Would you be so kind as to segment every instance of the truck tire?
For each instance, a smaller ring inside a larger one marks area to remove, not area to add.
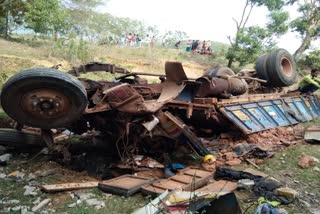
[[[205,72],[204,76],[207,76],[212,78],[214,77],[227,76],[231,76],[235,75],[234,71],[231,69],[227,67],[223,67],[219,68],[211,69],[209,71]]]
[[[40,135],[22,132],[14,129],[7,129],[1,128],[0,131],[0,145],[11,146],[22,146],[20,147],[31,145],[39,145],[37,146],[45,145],[45,144]]]
[[[267,68],[268,74],[270,81],[271,86],[280,87],[289,86],[295,83],[297,74],[296,73],[296,66],[293,58],[289,52],[284,49],[278,49],[276,50],[271,52],[269,55],[267,62]]]
[[[10,78],[4,85],[1,95],[1,104],[7,115],[21,124],[45,129],[66,127],[81,116],[87,105],[87,96],[85,88],[79,80],[69,74],[50,68],[35,68],[20,72]]]
[[[267,80],[267,83],[264,83],[264,85],[270,85],[270,79],[268,75],[267,65],[267,61],[269,57],[269,54],[266,54],[259,57],[256,63],[255,69],[257,73],[259,79]]]

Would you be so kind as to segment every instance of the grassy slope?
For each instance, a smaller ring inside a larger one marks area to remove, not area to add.
[[[220,64],[224,64],[223,60],[219,59],[214,59],[214,56],[193,55],[182,50],[153,48],[152,50],[146,47],[138,48],[122,48],[110,46],[96,46],[94,45],[88,48],[89,54],[86,62],[96,61],[116,64],[134,72],[139,72],[164,73],[164,67],[165,61],[178,61],[182,62],[186,72],[189,77],[199,77],[203,72],[209,68]],[[0,39],[0,74],[5,74],[10,75],[21,70],[33,67],[50,67],[61,62],[62,66],[61,70],[67,70],[82,63],[78,61],[68,62],[62,58],[63,54],[57,50],[52,42],[48,41],[35,41],[31,42],[28,40],[21,42],[16,42]]]

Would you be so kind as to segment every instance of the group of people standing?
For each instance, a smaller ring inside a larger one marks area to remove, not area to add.
[[[121,38],[121,46],[140,47],[141,45],[141,39],[139,35],[137,34],[128,33],[127,35],[123,35]]]
[[[122,35],[120,45],[122,47],[126,46],[129,47],[141,47],[142,43],[142,42],[146,43],[148,46],[152,48],[154,45],[155,41],[154,36],[150,37],[147,33],[147,35],[143,42],[142,40],[142,38],[137,34],[128,33],[127,35]]]
[[[199,40],[189,40],[187,44],[186,51],[192,51],[192,53],[208,54],[211,55],[212,53],[211,45],[211,41],[208,40],[208,41],[203,40],[202,42]]]

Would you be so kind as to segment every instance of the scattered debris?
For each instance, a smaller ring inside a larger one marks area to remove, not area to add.
[[[28,181],[35,180],[36,178],[36,177],[33,173],[29,173],[28,175],[28,179],[27,177]]]
[[[236,158],[232,160],[226,162],[227,165],[231,166],[235,166],[240,165],[242,161],[238,158]]]
[[[104,207],[105,207],[105,203],[104,202],[94,198],[90,199],[85,200],[85,202],[90,206],[94,206],[96,210],[97,209],[100,209]]]
[[[13,179],[18,179],[22,180],[24,178],[25,174],[23,172],[17,171],[16,171],[9,173],[7,176],[8,178]]]
[[[3,179],[7,177],[7,175],[3,173],[0,173],[0,179]]]
[[[247,179],[240,179],[239,181],[238,179],[237,185],[238,183],[238,188],[242,188],[250,190],[254,186],[255,182],[253,180]]]
[[[20,203],[20,201],[15,199],[11,199],[13,200],[3,201],[2,204],[7,204],[11,205],[12,204],[16,204]]]
[[[13,154],[7,153],[0,156],[0,166],[6,166],[8,161],[11,159],[12,155]]]
[[[149,214],[158,213],[163,209],[162,205],[162,201],[166,198],[169,192],[166,190],[153,200],[149,203],[143,207],[133,212],[132,214]]]
[[[320,173],[320,168],[319,167],[315,167],[314,166],[313,171]],[[1,177],[1,176],[0,175],[0,177]]]
[[[312,156],[303,154],[299,159],[298,165],[302,168],[309,168],[310,166],[314,166],[315,164],[319,162],[320,161],[316,158]]]
[[[16,212],[17,210],[18,212],[21,208],[21,206],[14,206],[16,207],[12,207],[11,210]]]
[[[27,206],[21,206],[21,210],[20,208],[21,212],[19,213],[24,214],[28,214],[29,213],[28,210],[31,209]]]
[[[133,169],[137,171],[145,171],[146,169],[153,168],[160,168],[160,169],[164,168],[164,165],[153,159],[152,158],[141,155],[133,155],[132,157],[125,160],[123,160],[115,166],[121,169]]]
[[[263,203],[261,204],[260,204],[257,208],[255,212],[255,214],[263,214],[268,213],[272,214],[270,213],[275,214],[282,214],[284,213],[280,212],[270,204],[268,203]]]
[[[44,207],[48,204],[50,203],[51,199],[47,198],[49,199],[45,199],[40,202],[40,203],[33,207],[32,208],[32,212],[36,212],[43,208]]]
[[[31,203],[35,205],[40,203],[41,201],[41,197],[39,197],[34,201]]]
[[[253,162],[249,159],[245,159],[245,161],[246,161],[250,164],[257,168],[258,169],[260,169],[260,167],[258,166]]]
[[[297,197],[298,193],[298,192],[290,188],[286,187],[284,187],[276,189],[276,192],[280,195],[286,196],[292,199],[295,199]]]
[[[57,173],[57,169],[56,168],[52,168],[54,169],[51,169],[43,171],[36,171],[34,174],[37,176],[42,177],[46,177],[50,175],[53,175]]]
[[[27,195],[35,196],[39,194],[36,192],[37,188],[38,187],[31,186],[25,185],[27,186],[24,186],[25,191],[24,194],[24,195],[28,196]]]

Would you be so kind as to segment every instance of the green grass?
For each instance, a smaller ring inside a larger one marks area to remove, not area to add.
[[[133,196],[127,197],[123,197],[115,195],[113,195],[109,198],[107,199],[103,199],[103,193],[100,193],[101,196],[95,193],[99,191],[91,191],[94,192],[97,197],[94,197],[99,200],[104,201],[105,205],[105,207],[97,210],[93,207],[89,206],[84,202],[73,208],[68,208],[68,205],[75,202],[75,201],[70,200],[65,202],[64,206],[57,209],[56,208],[56,212],[60,213],[64,212],[78,214],[78,213],[87,214],[101,213],[101,214],[105,213],[116,214],[129,214],[131,213],[138,208],[139,208],[145,205],[148,201],[145,197],[140,194],[137,194]]]

